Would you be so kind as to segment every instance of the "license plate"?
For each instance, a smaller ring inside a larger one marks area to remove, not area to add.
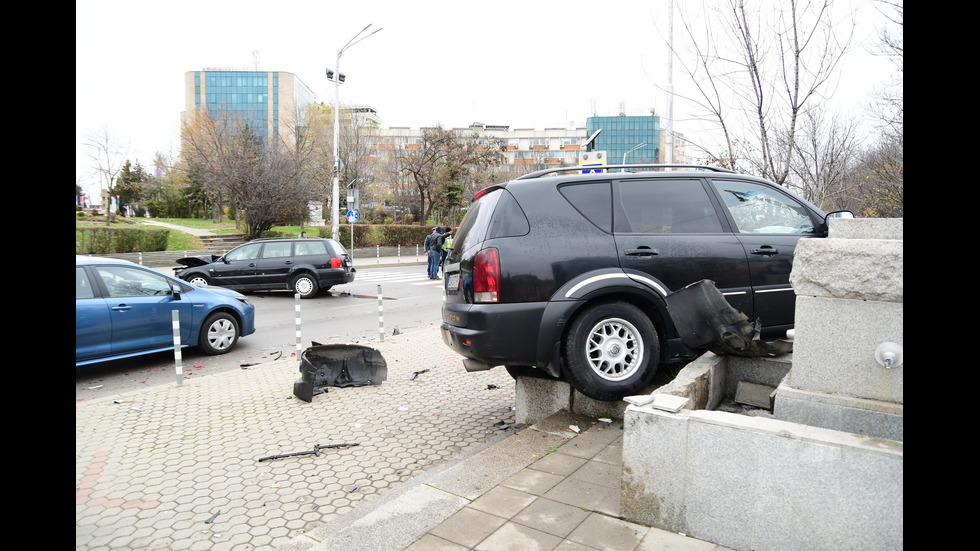
[[[449,275],[446,286],[447,291],[452,292],[456,292],[459,288],[459,273],[454,273]]]

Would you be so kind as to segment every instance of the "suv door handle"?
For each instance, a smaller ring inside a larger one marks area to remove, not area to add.
[[[750,253],[754,255],[772,256],[778,254],[778,250],[770,246],[767,245],[760,248],[754,249]]]
[[[637,249],[626,249],[626,256],[658,256],[659,252],[655,250],[648,247],[641,247]]]

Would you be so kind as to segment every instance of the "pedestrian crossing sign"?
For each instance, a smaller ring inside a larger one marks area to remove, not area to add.
[[[581,152],[579,160],[579,166],[583,167],[582,174],[594,173],[599,173],[603,172],[603,168],[584,168],[587,167],[600,167],[606,165],[606,151],[590,151],[586,152]]]

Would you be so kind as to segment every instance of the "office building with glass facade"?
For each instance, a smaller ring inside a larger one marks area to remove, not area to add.
[[[216,116],[234,116],[247,123],[267,143],[274,137],[279,136],[288,144],[295,144],[303,126],[305,110],[313,101],[313,92],[293,73],[268,71],[203,70],[185,72],[185,110],[182,116],[186,123],[190,114],[204,111]]]
[[[621,116],[589,116],[586,121],[586,131],[588,136],[601,129],[600,133],[592,144],[591,149],[598,151],[606,151],[608,164],[622,164],[627,153],[625,164],[654,163],[662,162],[660,118],[656,115],[640,116],[619,115]],[[647,144],[639,149],[632,149],[642,144]]]

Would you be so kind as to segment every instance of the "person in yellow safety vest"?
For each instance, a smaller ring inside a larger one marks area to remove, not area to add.
[[[442,270],[449,250],[452,246],[452,227],[445,227],[445,235],[442,247],[442,252],[439,267],[440,270]]]

